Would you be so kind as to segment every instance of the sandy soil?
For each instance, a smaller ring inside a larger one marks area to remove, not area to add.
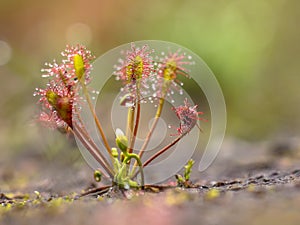
[[[197,186],[187,189],[175,187],[167,188],[152,188],[145,191],[110,192],[104,195],[88,195],[80,198],[76,197],[85,189],[95,187],[92,177],[92,171],[83,163],[65,164],[56,161],[46,165],[39,155],[24,155],[13,158],[15,167],[0,164],[0,174],[1,178],[0,189],[0,224],[18,224],[22,225],[49,224],[160,224],[204,224],[208,225],[221,224],[296,224],[300,224],[300,159],[299,142],[295,139],[289,139],[251,144],[233,139],[227,139],[224,144],[224,148],[212,166],[206,171],[202,173],[194,173],[192,181]],[[171,183],[167,181],[164,185]]]

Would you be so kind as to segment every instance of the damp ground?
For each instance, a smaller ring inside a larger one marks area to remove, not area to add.
[[[92,176],[93,172],[83,163],[78,160],[74,163],[62,163],[58,160],[46,160],[38,154],[18,155],[12,158],[10,163],[0,165],[1,182],[0,187],[0,224],[8,225],[13,224],[23,225],[48,224],[113,224],[205,224],[209,225],[222,224],[274,224],[300,224],[300,142],[296,139],[288,138],[284,140],[255,143],[244,142],[234,139],[227,139],[221,152],[209,169],[201,173],[195,172],[192,178],[194,186],[190,188],[176,187],[175,179],[171,179],[162,184],[146,187],[146,191],[136,190],[123,191],[112,189],[100,189],[104,184],[94,183]],[[98,188],[99,191],[82,196],[81,194]]]

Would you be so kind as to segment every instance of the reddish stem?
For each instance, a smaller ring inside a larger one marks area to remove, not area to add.
[[[96,159],[109,175],[110,177],[114,177],[113,172],[109,165],[109,164],[105,158],[101,153],[94,142],[91,139],[85,131],[80,126],[75,123],[74,126],[73,132],[80,141],[95,159]]]
[[[143,167],[145,167],[149,164],[156,158],[165,152],[177,143],[184,135],[181,135],[178,137],[172,142],[168,145],[163,148],[153,155],[143,163]]]

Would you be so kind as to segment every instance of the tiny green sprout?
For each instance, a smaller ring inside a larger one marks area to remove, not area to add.
[[[111,148],[111,152],[113,159],[114,172],[117,173],[118,173],[121,167],[121,163],[120,163],[118,158],[119,154],[117,148]]]
[[[135,159],[139,167],[140,172],[142,181],[141,182],[142,190],[144,187],[144,176],[143,172],[142,163],[139,156],[137,154],[128,152],[128,140],[127,138],[121,129],[117,128],[116,131],[116,143],[119,148],[122,152],[123,159],[122,162],[119,162],[117,149],[113,148],[111,149],[112,155],[115,160],[114,164],[114,168],[116,172],[114,180],[119,186],[123,188],[128,189],[131,187],[138,187],[137,183],[131,180],[130,173],[128,173],[128,164],[130,163],[131,159]]]
[[[177,181],[178,186],[182,186],[183,185],[185,181],[183,177],[179,174],[175,174],[175,177]]]
[[[127,151],[128,145],[128,141],[127,137],[126,137],[121,129],[117,128],[116,131],[116,143],[119,148],[122,152],[124,155]]]
[[[113,158],[118,158],[119,154],[117,150],[117,148],[113,148],[112,147],[111,152]]]
[[[94,178],[96,182],[101,182],[102,177],[102,173],[98,170],[95,170],[94,173]]]
[[[185,180],[188,181],[189,181],[192,170],[192,168],[195,162],[193,159],[190,159],[187,164],[184,168],[185,168],[184,175]]]
[[[178,186],[187,188],[190,187],[191,187],[190,176],[192,171],[192,167],[193,167],[195,161],[192,159],[191,158],[185,166],[184,175],[185,176],[179,175],[181,174],[176,174],[175,177],[177,181]]]

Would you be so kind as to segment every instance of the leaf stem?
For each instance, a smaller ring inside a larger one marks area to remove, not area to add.
[[[140,118],[141,105],[140,104],[140,98],[138,90],[137,91],[137,103],[135,123],[133,132],[133,136],[131,138],[130,145],[128,151],[130,153],[134,152],[133,151],[134,146],[138,130]]]
[[[143,166],[141,161],[138,155],[133,153],[127,153],[127,155],[125,157],[124,161],[125,163],[130,162],[131,158],[134,158],[139,167],[139,171],[141,174],[141,185],[143,190],[144,188],[144,179]]]
[[[149,164],[156,158],[165,152],[177,143],[184,135],[181,135],[179,136],[173,141],[168,145],[163,148],[153,155],[143,163],[143,167],[145,167]]]
[[[71,130],[73,133],[80,141],[95,159],[96,159],[109,175],[112,178],[114,176],[114,172],[105,158],[101,153],[94,142],[91,140],[84,130],[79,125],[75,123],[74,126],[73,130]]]
[[[163,97],[159,99],[159,106],[158,106],[156,114],[154,120],[148,133],[146,137],[146,139],[141,148],[139,154],[139,156],[141,159],[149,143],[151,137],[157,125],[159,119],[161,115],[162,110],[164,105],[164,99]]]
[[[132,145],[133,131],[134,124],[133,120],[134,122],[135,110],[135,105],[128,108],[127,123],[126,131],[126,135],[130,143],[130,147],[127,149],[129,150]]]
[[[92,103],[88,92],[85,84],[83,80],[81,78],[80,82],[83,89],[84,94],[90,109],[92,114],[93,114],[94,119],[97,127],[99,131],[102,138],[104,144],[109,155],[111,155],[111,149],[108,143],[107,139],[105,135],[101,124],[97,116],[94,108]]]

